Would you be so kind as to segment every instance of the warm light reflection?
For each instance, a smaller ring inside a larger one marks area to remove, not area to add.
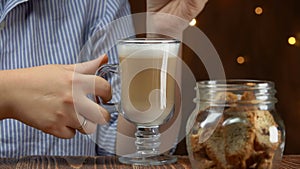
[[[288,42],[290,45],[295,45],[296,43],[296,38],[294,37],[289,37]]]
[[[197,22],[196,19],[192,19],[192,21],[188,24],[191,26],[195,26]]]
[[[261,15],[263,13],[263,9],[261,7],[257,7],[255,8],[255,12],[257,15]]]
[[[243,56],[239,56],[239,58],[238,56],[236,60],[238,64],[244,64],[245,62],[245,58]]]

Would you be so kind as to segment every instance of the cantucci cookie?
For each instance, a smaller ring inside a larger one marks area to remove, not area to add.
[[[227,168],[227,163],[225,155],[223,152],[224,152],[224,148],[225,142],[223,132],[221,127],[218,127],[209,139],[204,143],[208,157],[217,163],[218,168]]]
[[[245,168],[246,166],[246,161],[251,155],[253,151],[253,145],[255,137],[254,120],[254,115],[253,113],[245,112],[240,112],[235,109],[231,110],[232,109],[228,109],[224,114],[226,120],[223,122],[224,128],[225,153],[226,159],[228,163],[235,166],[236,167],[241,168]]]
[[[279,143],[280,137],[281,137],[280,132],[277,128],[278,126],[275,121],[273,117],[269,111],[265,111],[261,110],[262,111],[257,110],[256,112],[255,110],[255,125],[254,125],[256,130],[255,135],[256,135],[255,142],[255,150],[266,150],[270,149],[275,151],[279,145],[280,141]]]

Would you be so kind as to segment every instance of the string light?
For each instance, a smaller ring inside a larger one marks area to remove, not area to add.
[[[263,11],[262,7],[257,7],[255,8],[255,12],[257,15],[261,15],[263,12]]]
[[[244,64],[245,62],[245,57],[241,56],[239,56],[239,58],[238,56],[236,60],[238,64]]]
[[[295,45],[297,41],[295,37],[289,37],[288,39],[288,43],[291,45]]]
[[[191,26],[195,26],[197,22],[196,19],[192,19],[192,21],[188,24]]]

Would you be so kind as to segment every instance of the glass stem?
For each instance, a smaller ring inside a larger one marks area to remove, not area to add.
[[[137,126],[137,130],[135,134],[136,138],[135,144],[136,144],[137,149],[137,153],[141,155],[150,156],[159,155],[160,153],[159,154],[160,139],[159,126],[153,126],[149,127],[141,126]]]

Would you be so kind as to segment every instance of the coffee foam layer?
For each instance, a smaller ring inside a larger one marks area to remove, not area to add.
[[[123,44],[117,46],[118,50],[118,53],[120,57],[148,57],[152,58],[165,56],[170,57],[176,57],[178,56],[179,44]]]

